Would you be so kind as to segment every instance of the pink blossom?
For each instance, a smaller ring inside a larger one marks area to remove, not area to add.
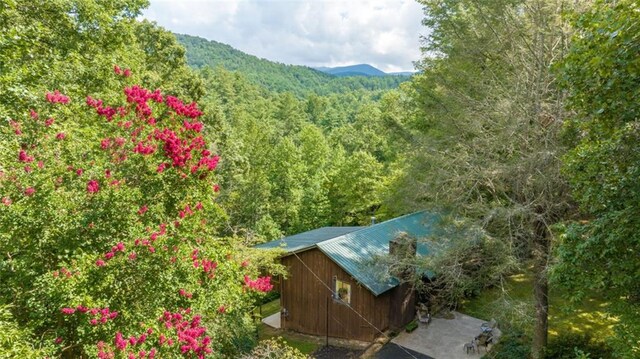
[[[105,265],[105,263],[102,259],[98,259],[96,262],[96,265],[99,267],[101,267]]]
[[[97,193],[99,190],[99,183],[95,180],[90,180],[87,184],[87,191],[90,193]]]
[[[131,75],[131,70],[129,69],[125,69],[123,72],[123,76],[126,77],[130,77]]]
[[[75,171],[78,176],[81,176],[83,173],[83,169],[81,168],[79,168]]]
[[[33,119],[37,119],[39,116],[37,112],[35,110],[31,109],[30,110],[30,117]]]
[[[8,197],[3,197],[2,199],[2,203],[6,206],[10,206],[12,204],[12,200]]]
[[[58,103],[67,104],[69,101],[69,97],[66,96],[62,94],[57,90],[55,90],[54,93],[48,92],[46,94],[46,100],[51,103]]]
[[[47,126],[47,127],[52,125],[54,121],[54,119],[52,118],[48,118],[45,122],[45,126]]]
[[[38,168],[42,169],[44,166],[44,162],[42,161],[38,161],[37,165],[38,167]]]
[[[24,167],[25,172],[28,173],[32,172],[32,170],[31,166],[28,166],[28,165]]]
[[[114,65],[114,73],[118,75],[121,75],[122,74],[122,70],[121,69],[118,65]]]
[[[244,281],[246,286],[257,291],[263,292],[267,292],[273,289],[273,285],[270,283],[271,277],[269,276],[263,277],[259,277],[255,280],[251,280],[246,274],[244,277]]]
[[[218,312],[222,314],[224,314],[226,310],[226,307],[223,305],[222,305],[218,308]]]
[[[105,150],[109,148],[111,144],[111,140],[108,138],[104,138],[106,139],[101,140],[101,147],[104,151]]]
[[[62,308],[61,311],[63,314],[68,315],[74,314],[76,310],[74,308],[64,307],[66,308]]]
[[[135,260],[137,256],[138,255],[134,252],[131,252],[128,257],[131,260]]]
[[[142,205],[138,211],[138,214],[141,215],[145,214],[148,210],[148,207],[145,205],[143,205],[143,207]]]
[[[62,337],[59,337],[55,338],[54,342],[55,344],[59,344],[63,342],[63,338]]]
[[[35,192],[36,191],[34,187],[29,187],[24,191],[25,195],[30,196],[32,196]]]
[[[34,159],[32,156],[27,155],[27,154],[24,150],[20,150],[19,152],[18,159],[20,162],[29,163],[35,160]]]
[[[127,342],[124,338],[121,332],[117,332],[114,339],[114,343],[117,349],[123,351],[121,350],[125,350],[127,346]]]
[[[63,133],[61,132],[56,135],[56,139],[61,140],[62,140],[67,136]]]

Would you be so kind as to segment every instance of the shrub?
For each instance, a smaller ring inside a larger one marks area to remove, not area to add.
[[[498,342],[483,358],[492,359],[522,359],[530,357],[531,340],[522,331],[516,330],[509,333],[503,334]]]
[[[251,352],[242,356],[242,359],[303,359],[308,357],[300,352],[299,350],[288,345],[284,341],[281,337],[261,341]]]
[[[614,357],[612,350],[604,341],[599,341],[587,334],[570,333],[566,333],[550,340],[546,349],[545,358],[550,359],[574,359],[578,351],[583,353],[593,359],[606,359]]]

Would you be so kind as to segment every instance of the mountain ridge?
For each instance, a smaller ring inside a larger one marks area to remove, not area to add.
[[[227,70],[240,72],[249,80],[270,90],[278,92],[290,92],[300,97],[313,93],[320,95],[326,95],[334,93],[343,93],[356,90],[373,91],[383,91],[396,88],[400,83],[409,80],[408,76],[387,75],[379,76],[364,76],[358,75],[336,76],[306,66],[282,64],[242,52],[229,45],[195,36],[183,34],[174,34],[179,42],[185,47],[188,65],[197,69],[208,67],[214,68],[221,66]]]

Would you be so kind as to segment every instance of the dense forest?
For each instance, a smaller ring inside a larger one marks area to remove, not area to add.
[[[486,356],[493,358],[632,358],[640,356],[639,182],[640,8],[635,1],[491,0],[420,0],[429,34],[422,41],[423,56],[413,76],[335,76],[306,67],[281,64],[251,56],[223,44],[188,35],[177,35],[138,17],[148,4],[146,0],[70,0],[36,1],[12,0],[0,3],[0,279],[0,358],[61,358],[300,357],[301,352],[279,341],[258,341],[251,312],[273,289],[270,275],[285,274],[272,253],[253,251],[251,245],[324,226],[366,225],[373,215],[382,220],[426,208],[442,217],[437,237],[423,239],[440,249],[427,258],[412,258],[410,263],[386,263],[436,272],[436,279],[425,285],[420,275],[409,279],[435,303],[446,309],[456,308],[497,288],[509,297],[508,277],[518,274],[530,275],[532,289],[521,303],[506,300],[491,305],[507,335]],[[553,300],[566,302],[568,312],[595,298],[614,323],[608,335],[561,333],[549,340]]]

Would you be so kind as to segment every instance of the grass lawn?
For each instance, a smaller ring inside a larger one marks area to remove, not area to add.
[[[260,340],[276,337],[282,337],[288,345],[297,349],[304,354],[308,355],[316,351],[322,344],[302,335],[274,329],[262,323],[258,326],[258,335]],[[280,305],[279,298],[263,305],[262,306],[262,314],[263,318],[276,313],[280,311]]]
[[[562,293],[550,287],[549,298],[549,338],[557,337],[560,333],[586,333],[598,338],[604,338],[612,335],[612,329],[617,320],[608,316],[605,311],[609,303],[598,297],[594,296],[575,306],[571,306],[569,302],[562,297]],[[504,285],[505,289],[495,288],[485,291],[479,296],[466,301],[460,309],[461,312],[481,319],[488,320],[492,318],[504,318],[504,303],[508,302],[514,304],[524,312],[519,318],[532,318],[533,310],[533,276],[529,273],[510,276]],[[523,325],[526,320],[522,320]]]

